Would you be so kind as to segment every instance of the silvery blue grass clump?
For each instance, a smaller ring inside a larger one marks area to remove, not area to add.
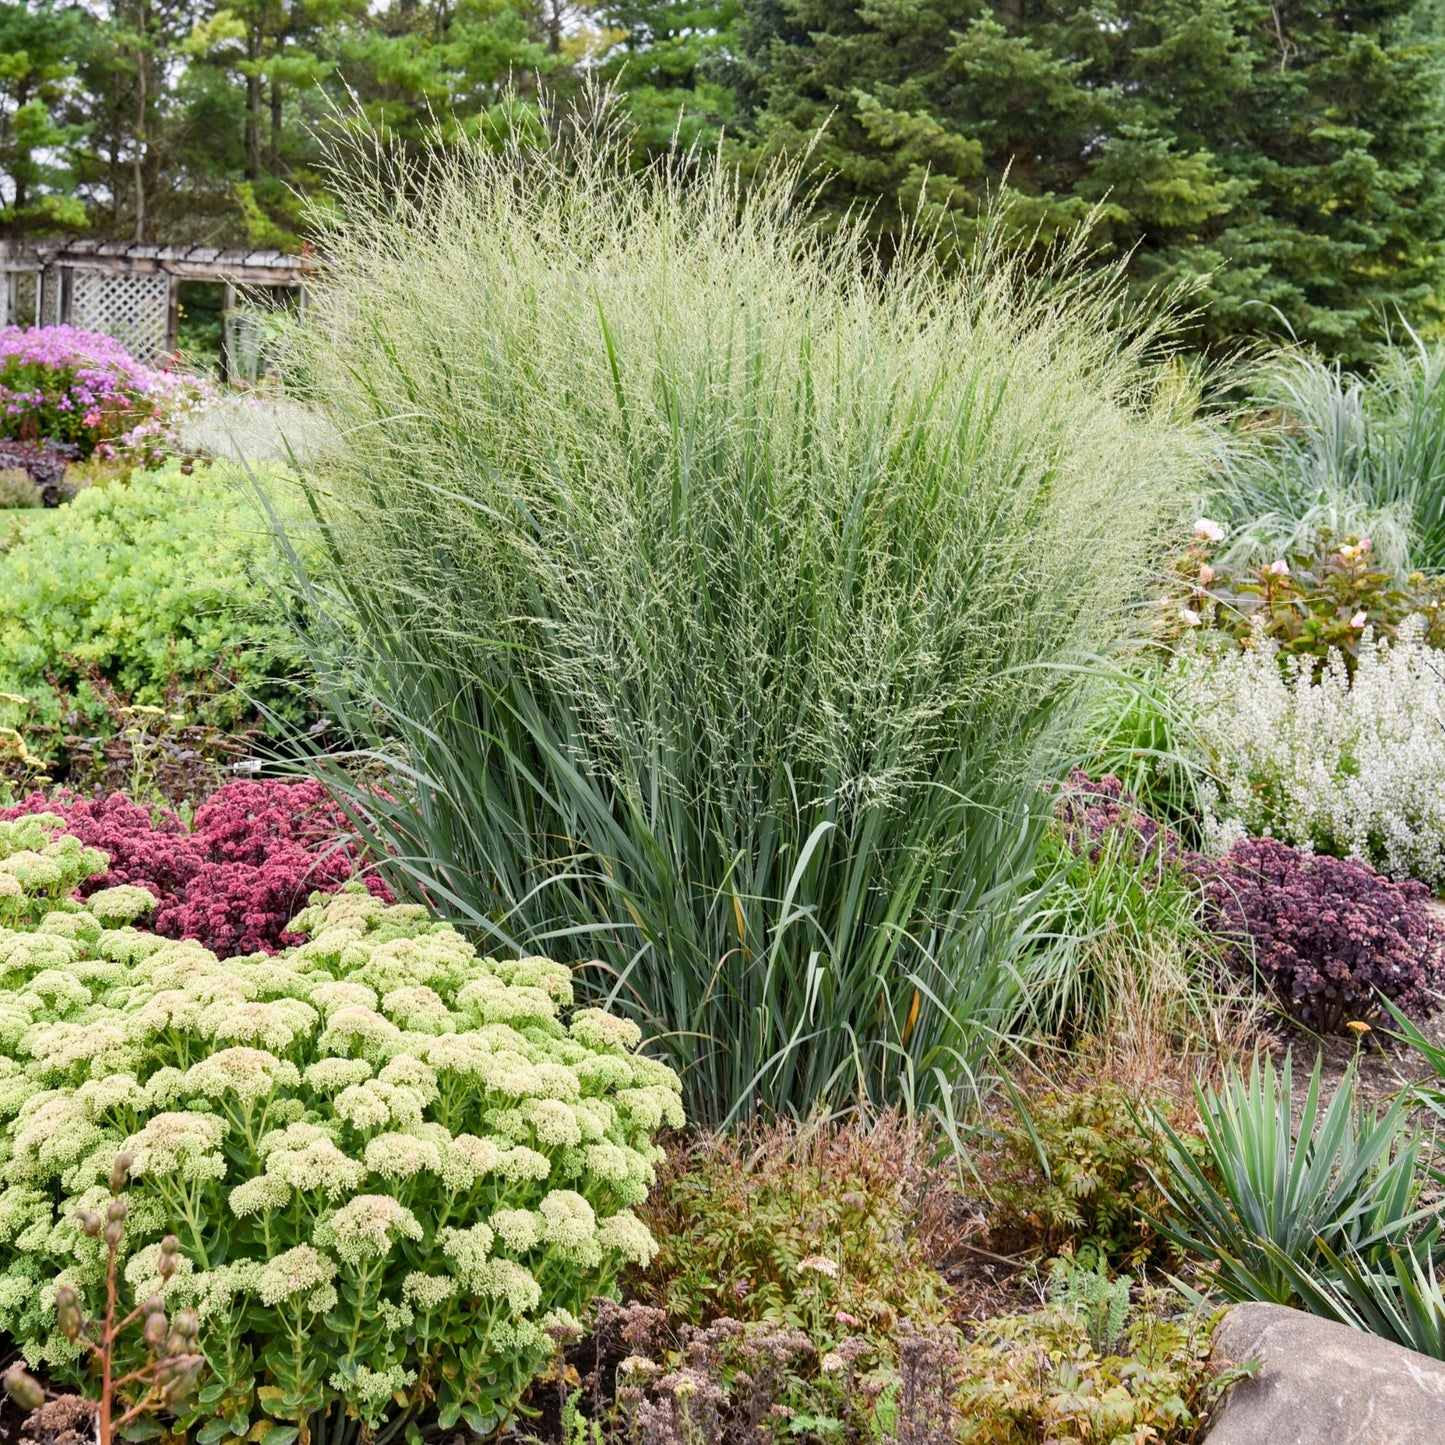
[[[154,904],[146,891],[125,885],[71,901],[76,884],[105,867],[105,856],[58,832],[60,819],[38,815],[0,825],[0,1321],[30,1362],[64,1376],[80,1353],[56,1326],[56,1290],[69,1283],[88,1301],[104,1286],[104,1249],[81,1232],[77,1212],[103,1208],[117,1153],[132,1154],[124,1275],[132,1293],[196,1311],[208,1369],[179,1423],[209,1442],[234,1433],[286,1445],[336,1402],[368,1426],[427,1412],[446,1427],[461,1419],[483,1434],[499,1424],[553,1348],[548,1329],[567,1329],[593,1296],[608,1292],[626,1261],[647,1262],[654,1244],[630,1208],[645,1199],[659,1153],[650,1136],[682,1121],[679,1079],[665,1066],[638,1053],[638,1027],[595,1009],[572,1009],[571,971],[545,958],[494,961],[416,905],[390,906],[361,891],[314,899],[293,925],[310,940],[281,954],[220,959],[195,942],[166,940],[128,926]],[[182,1265],[163,1279],[159,1242],[172,1231],[182,1244]]]
[[[725,166],[673,157],[639,173],[624,135],[603,124],[556,138],[451,144],[416,167],[367,142],[340,156],[324,271],[286,345],[288,383],[333,436],[302,468],[306,503],[275,519],[294,624],[320,705],[361,756],[309,761],[403,892],[447,900],[457,917],[504,948],[565,936],[599,961],[579,982],[646,1027],[684,1075],[690,1114],[717,1123],[872,1101],[935,1110],[949,1128],[1019,1015],[1037,846],[1052,804],[1042,785],[1067,766],[1091,662],[1127,642],[1133,610],[1218,446],[1185,368],[1170,365],[1155,314],[1130,314],[1118,273],[1101,281],[1076,251],[1035,275],[1006,254],[999,226],[962,267],[942,268],[922,236],[907,237],[883,267],[860,219],[820,233],[788,172],[747,185]]]

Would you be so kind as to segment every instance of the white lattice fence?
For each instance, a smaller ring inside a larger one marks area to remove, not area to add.
[[[7,288],[7,324],[28,326],[36,324],[40,318],[39,297],[40,273],[38,269],[12,269],[6,274]]]
[[[137,357],[148,361],[163,352],[166,346],[169,309],[169,277],[163,274],[131,274],[73,268],[69,324],[80,329],[98,331],[116,337]]]

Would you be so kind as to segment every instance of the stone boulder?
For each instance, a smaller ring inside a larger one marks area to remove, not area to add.
[[[1234,1385],[1217,1411],[1205,1438],[1208,1445],[1445,1445],[1445,1363],[1339,1324],[1275,1304],[1249,1303],[1232,1307],[1215,1330],[1212,1360],[1221,1367],[1261,1359],[1259,1373]]]

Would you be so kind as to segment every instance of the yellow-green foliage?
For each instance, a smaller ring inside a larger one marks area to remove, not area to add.
[[[655,1246],[634,1213],[653,1180],[655,1130],[682,1123],[678,1079],[663,1065],[638,1054],[637,1026],[594,1009],[573,1010],[570,970],[543,958],[497,962],[415,906],[387,906],[362,891],[314,901],[292,925],[311,940],[281,955],[220,960],[197,943],[169,941],[126,926],[152,903],[141,888],[106,889],[80,905],[67,896],[105,857],[53,832],[58,819],[27,817],[0,830],[0,1200],[0,1326],[31,1360],[64,1374],[79,1352],[55,1330],[55,1288],[70,1282],[94,1303],[103,1283],[102,1245],[78,1232],[76,1210],[103,1207],[117,1152],[133,1154],[124,1274],[137,1299],[155,1292],[198,1311],[210,1369],[185,1425],[209,1440],[287,1420],[298,1426],[339,1398],[368,1425],[404,1409],[487,1431],[498,1425],[552,1349],[546,1331],[609,1290],[624,1262],[647,1264]],[[158,1241],[170,1230],[181,1237],[184,1265],[167,1283],[157,1273]]]
[[[1201,1312],[1179,1313],[1179,1297],[1150,1291],[1109,1341],[1099,1340],[1098,1314],[1073,1297],[1056,1273],[1054,1297],[1041,1311],[991,1320],[965,1350],[961,1362],[961,1445],[1075,1445],[1168,1445],[1195,1440],[1199,1424],[1218,1393],[1242,1371],[1216,1373],[1208,1364],[1213,1319]]]
[[[227,728],[247,716],[257,698],[299,719],[302,714],[293,695],[274,680],[294,672],[296,658],[288,652],[266,590],[255,578],[269,547],[238,483],[216,472],[188,477],[170,469],[83,491],[70,504],[33,516],[0,553],[0,689],[29,699],[37,722],[52,726],[61,720],[68,692],[92,721],[104,715],[87,682],[92,670],[135,704],[171,706],[174,692],[189,696],[192,714]]]

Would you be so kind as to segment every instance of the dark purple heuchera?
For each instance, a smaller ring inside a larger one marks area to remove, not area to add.
[[[1389,999],[1404,1012],[1419,1018],[1437,1007],[1445,979],[1445,933],[1424,906],[1429,891],[1419,882],[1394,883],[1362,862],[1307,855],[1275,839],[1242,839],[1205,875],[1211,926],[1235,943],[1236,962],[1248,968],[1252,941],[1253,962],[1291,1016],[1317,1032],[1332,1033],[1348,1021],[1374,1018],[1380,1011],[1379,996]]]
[[[313,890],[331,890],[359,873],[359,856],[344,815],[318,783],[240,782],[225,785],[197,810],[192,831],[172,812],[144,808],[117,794],[101,801],[38,793],[0,815],[8,820],[24,813],[53,812],[65,819],[68,832],[110,855],[110,871],[83,886],[83,894],[122,883],[141,885],[157,896],[157,909],[146,926],[165,937],[197,939],[223,958],[258,951],[272,952],[301,940],[285,928]],[[383,882],[368,873],[363,880],[378,895],[391,898]]]

